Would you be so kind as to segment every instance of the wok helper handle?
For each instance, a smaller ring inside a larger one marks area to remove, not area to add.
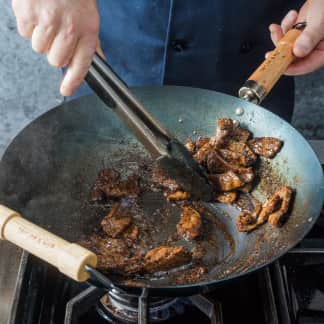
[[[285,34],[282,39],[278,42],[276,47],[248,79],[244,85],[239,91],[239,97],[258,104],[266,97],[280,78],[284,73],[288,67],[296,58],[293,53],[293,47],[296,40],[301,33],[306,23],[300,23],[295,25],[292,29]]]
[[[97,263],[97,256],[90,251],[76,244],[67,241],[49,232],[21,217],[20,214],[0,204],[0,239],[9,241],[36,256],[56,267],[64,274],[77,281],[85,281],[89,278],[89,274],[85,269],[85,265],[89,265],[95,267]]]

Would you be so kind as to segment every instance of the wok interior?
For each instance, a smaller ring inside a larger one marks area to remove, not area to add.
[[[25,217],[70,241],[76,241],[93,230],[104,216],[104,209],[89,203],[89,194],[99,169],[114,166],[126,174],[130,174],[138,169],[138,162],[148,158],[142,147],[107,108],[94,96],[88,96],[65,104],[50,111],[33,122],[17,136],[5,153],[0,166],[0,201],[20,211]],[[320,210],[323,198],[323,180],[321,168],[313,152],[303,138],[289,125],[274,115],[254,105],[220,93],[198,89],[179,87],[152,87],[134,89],[135,93],[158,120],[181,140],[201,135],[210,136],[215,130],[215,123],[218,118],[225,117],[235,119],[254,133],[254,136],[273,136],[284,140],[284,146],[280,153],[271,163],[273,172],[283,183],[295,188],[297,192],[292,212],[287,222],[279,229],[266,225],[249,234],[237,232],[235,223],[238,212],[234,207],[218,204],[209,205],[209,209],[216,214],[218,224],[223,224],[223,229],[219,230],[217,223],[214,229],[216,244],[209,249],[208,256],[210,271],[205,281],[213,282],[250,271],[273,260],[295,245],[307,232],[315,222]],[[172,286],[177,273],[171,274],[155,280],[146,279],[142,282],[151,286]],[[170,218],[170,223],[160,229],[162,236],[175,230],[176,218]],[[161,201],[146,196],[148,211]],[[257,197],[263,199],[267,194],[258,188]],[[243,108],[244,112],[240,117],[234,113],[238,107]],[[161,238],[157,236],[152,244],[156,246]],[[157,227],[159,222],[155,220]]]

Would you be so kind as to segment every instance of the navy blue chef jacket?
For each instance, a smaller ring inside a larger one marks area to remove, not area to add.
[[[103,50],[110,64],[128,85],[182,85],[216,90],[236,96],[239,88],[264,58],[265,52],[273,48],[269,34],[268,25],[273,22],[280,22],[289,9],[299,9],[303,1],[284,0],[165,0],[97,0],[101,19],[100,39]],[[291,119],[294,101],[294,87],[293,78],[283,77],[263,103],[265,107],[287,120]],[[84,84],[75,95],[85,94],[88,90]]]

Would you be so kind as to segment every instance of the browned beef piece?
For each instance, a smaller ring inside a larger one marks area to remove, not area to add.
[[[115,238],[119,236],[131,225],[132,220],[130,207],[126,205],[119,202],[115,203],[113,207],[106,217],[105,216],[101,222],[101,226],[104,232],[105,232],[111,237]]]
[[[98,269],[104,272],[108,272],[115,273],[126,276],[132,274],[142,271],[143,264],[140,255],[132,255],[130,250],[126,243],[123,239],[109,238],[110,237],[104,238],[94,233],[89,239],[79,242],[80,245],[85,247],[97,254],[98,258]]]
[[[238,231],[243,232],[249,232],[253,230],[259,226],[259,225],[257,221],[257,215],[254,214],[246,211],[242,211],[238,216],[237,221],[237,227]]]
[[[153,183],[157,186],[161,188],[167,189],[173,192],[176,191],[181,190],[181,188],[174,179],[173,179],[166,177],[163,171],[157,167],[155,167],[153,168],[152,177]]]
[[[191,241],[198,237],[199,236],[202,222],[201,221],[201,217],[198,211],[197,212],[194,208],[186,206],[182,208],[182,211],[179,222],[177,225],[177,233],[185,239]]]
[[[206,155],[206,159],[207,167],[208,171],[212,173],[216,173],[225,172],[233,169],[233,167],[215,150],[210,150]]]
[[[234,153],[236,153],[236,155],[232,154],[232,160],[230,155],[228,157],[229,160],[227,160],[230,163],[237,164],[240,166],[250,166],[256,162],[257,157],[247,144],[241,142],[231,141],[226,147],[226,149]],[[225,156],[223,157],[226,159]]]
[[[231,137],[232,140],[238,142],[247,143],[248,140],[251,136],[252,135],[250,131],[246,129],[239,127],[234,127]]]
[[[186,264],[190,263],[192,258],[191,254],[188,249],[182,246],[161,246],[150,250],[149,250],[145,256],[144,261],[144,268],[146,272],[152,273],[162,271],[166,271]]]
[[[215,199],[216,201],[228,204],[233,204],[235,201],[237,197],[237,192],[235,191],[230,191],[228,192],[220,193],[216,195]]]
[[[237,189],[241,192],[246,193],[250,193],[252,191],[253,187],[253,183],[252,182],[248,182],[250,183],[247,183],[243,186]]]
[[[225,160],[215,149],[214,151],[210,152],[207,157],[207,168],[209,172],[214,173],[222,173],[231,171],[237,174],[240,178],[242,182],[247,183],[253,181],[254,177],[254,173],[252,167],[244,168],[246,167],[240,167],[236,165],[234,165],[226,161]]]
[[[244,210],[238,215],[237,222],[237,227],[238,231],[243,232],[249,232],[253,230],[262,224],[259,221],[259,215],[261,211],[262,207],[262,205],[258,200],[251,196],[250,195],[251,202],[253,205],[252,209],[250,206],[244,206],[242,209]]]
[[[227,143],[231,138],[232,133],[234,128],[234,124],[232,119],[223,118],[217,120],[217,126],[216,133],[215,135],[211,137],[210,141],[211,145],[215,146],[216,148],[220,148],[227,144]]]
[[[232,171],[228,171],[228,172],[220,174],[210,174],[209,177],[210,181],[215,185],[216,189],[218,192],[231,191],[240,187],[244,185],[244,183],[237,174],[236,174]]]
[[[99,172],[99,173],[95,182],[91,195],[91,200],[96,201],[101,200],[105,198],[105,194],[103,189],[105,185],[109,183],[113,183],[117,182],[120,178],[120,174],[115,170],[111,169],[104,169]]]
[[[205,137],[201,136],[199,137],[198,137],[195,144],[197,149],[198,149],[202,148],[205,144],[209,143],[210,139],[209,137]]]
[[[244,168],[242,167],[235,170],[235,171],[241,180],[244,184],[252,182],[254,179],[254,174],[253,169],[252,167]]]
[[[138,239],[139,233],[139,229],[137,225],[132,225],[126,229],[123,234],[123,238],[127,240],[127,241],[134,242]]]
[[[269,223],[274,226],[279,226],[283,218],[287,213],[289,209],[290,203],[292,197],[293,191],[290,187],[284,186],[277,191],[270,199],[268,199],[264,205],[260,214],[260,222],[265,222],[268,220]]]
[[[203,165],[206,163],[207,158],[209,154],[215,150],[215,149],[208,141],[207,143],[203,145],[198,149],[194,155],[195,160],[199,163]]]
[[[193,154],[195,153],[196,149],[196,145],[193,140],[189,138],[186,142],[185,145],[185,146],[190,153]]]
[[[248,146],[252,149],[254,153],[262,156],[268,158],[273,158],[280,150],[283,144],[283,143],[280,139],[269,137],[263,137],[259,138],[254,138],[248,141]]]
[[[168,194],[167,199],[169,201],[178,201],[190,199],[190,194],[187,192],[181,191],[178,191]]]
[[[138,196],[140,192],[139,182],[139,178],[137,175],[133,175],[122,181],[120,174],[116,170],[110,169],[103,169],[99,174],[96,180],[92,193],[92,201],[101,200],[104,198],[112,198],[131,197]]]
[[[183,284],[196,283],[204,279],[204,275],[208,273],[208,269],[205,267],[199,266],[193,268],[182,271],[178,274],[177,273],[176,283],[179,284]]]

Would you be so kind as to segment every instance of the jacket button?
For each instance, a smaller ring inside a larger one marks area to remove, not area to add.
[[[242,43],[240,47],[240,53],[245,54],[251,52],[254,46],[254,44],[250,41],[246,41]]]
[[[173,49],[178,52],[180,52],[184,51],[187,47],[187,42],[185,40],[181,39],[175,39],[173,40],[172,40],[170,44]]]

